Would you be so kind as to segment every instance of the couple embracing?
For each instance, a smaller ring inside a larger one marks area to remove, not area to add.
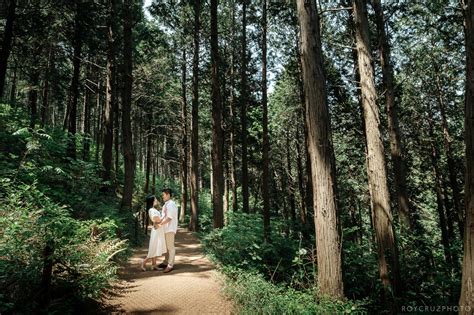
[[[153,222],[153,227],[151,231],[149,245],[148,253],[146,257],[142,259],[141,266],[141,271],[146,271],[146,264],[151,258],[152,264],[152,270],[158,270],[158,268],[164,268],[164,273],[172,272],[175,258],[175,235],[177,231],[178,223],[178,212],[176,204],[172,199],[172,193],[171,189],[167,188],[162,190],[162,197],[164,204],[161,210],[158,210],[160,204],[157,198],[152,195],[147,197],[146,202],[150,220]],[[164,254],[165,254],[165,258],[163,262],[156,267],[156,259]]]

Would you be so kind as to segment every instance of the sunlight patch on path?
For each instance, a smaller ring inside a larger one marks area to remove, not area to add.
[[[128,265],[121,270],[122,281],[117,286],[117,293],[112,296],[108,302],[114,313],[129,314],[232,314],[232,303],[223,297],[218,273],[202,252],[198,239],[188,231],[180,228],[176,237],[176,255],[175,268],[170,274],[165,274],[161,271],[151,271],[148,264],[148,271],[144,272],[139,270],[140,259],[146,254],[146,246],[135,251],[134,256],[130,258]],[[162,261],[159,258],[158,263]]]

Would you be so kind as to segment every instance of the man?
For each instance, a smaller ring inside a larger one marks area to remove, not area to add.
[[[172,271],[173,269],[175,257],[175,235],[177,231],[178,223],[178,211],[177,207],[175,203],[172,199],[172,190],[168,188],[162,189],[162,198],[165,203],[162,208],[163,220],[157,225],[164,227],[165,236],[165,240],[167,249],[164,262],[157,267],[161,268],[165,268],[163,272],[168,273]]]

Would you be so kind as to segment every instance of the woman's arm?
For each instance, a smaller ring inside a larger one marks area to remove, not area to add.
[[[160,216],[153,216],[151,219],[153,223],[160,223],[162,220]]]

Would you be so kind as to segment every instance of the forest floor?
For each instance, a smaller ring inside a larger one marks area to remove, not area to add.
[[[127,265],[122,267],[120,271],[121,280],[112,294],[106,300],[108,312],[118,314],[161,314],[165,313],[172,314],[232,314],[232,303],[223,296],[222,291],[221,275],[215,269],[211,263],[203,254],[199,240],[191,233],[184,229],[179,229],[176,238],[176,257],[174,270],[166,274],[161,271],[151,271],[151,261],[147,266],[147,271],[143,272],[139,268],[142,257],[146,256],[148,245],[148,239],[143,246],[135,250]],[[158,259],[158,265],[163,259]]]

